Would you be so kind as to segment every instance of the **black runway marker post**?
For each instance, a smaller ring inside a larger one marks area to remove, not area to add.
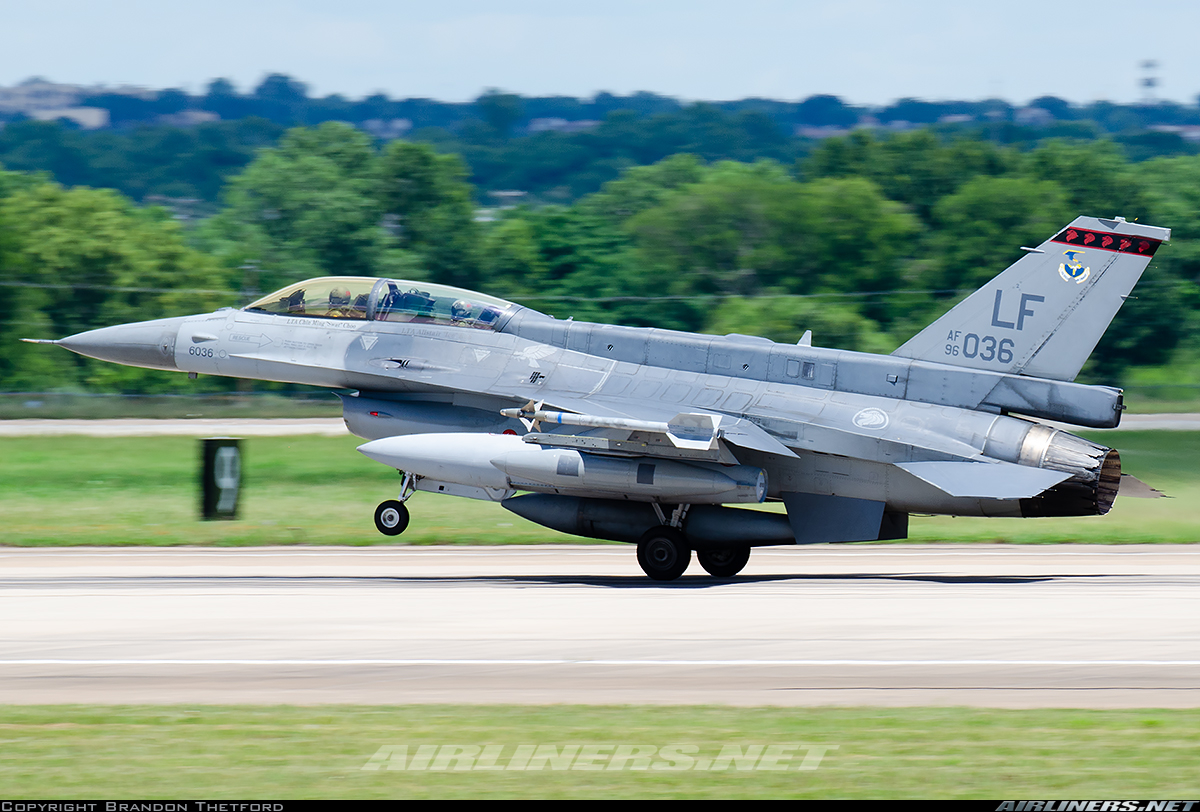
[[[235,438],[206,438],[201,440],[202,460],[201,472],[202,516],[203,520],[236,519],[241,482],[241,463],[240,440]]]

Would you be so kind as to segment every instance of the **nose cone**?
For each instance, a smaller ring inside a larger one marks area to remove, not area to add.
[[[108,327],[81,333],[59,340],[58,344],[78,354],[97,359],[130,366],[158,369],[176,370],[175,343],[179,328],[186,317],[177,317]]]

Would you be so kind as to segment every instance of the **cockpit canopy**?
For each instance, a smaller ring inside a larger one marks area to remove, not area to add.
[[[518,306],[505,300],[450,286],[421,282],[363,277],[323,277],[307,280],[279,290],[242,308],[247,311],[306,317],[441,324],[495,330]]]

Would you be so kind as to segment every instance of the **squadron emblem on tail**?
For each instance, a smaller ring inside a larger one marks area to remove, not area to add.
[[[1090,267],[1085,267],[1079,257],[1085,252],[1073,250],[1064,251],[1067,260],[1059,265],[1058,272],[1065,281],[1074,282],[1080,285],[1090,277]]]

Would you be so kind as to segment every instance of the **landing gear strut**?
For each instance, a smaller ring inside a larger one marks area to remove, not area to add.
[[[637,552],[638,561],[644,572],[655,581],[671,581],[680,577],[687,568],[690,562],[691,552],[682,533],[671,526],[657,526],[647,531],[638,543]]]
[[[408,526],[410,515],[405,503],[415,491],[417,477],[410,473],[402,472],[403,480],[398,500],[388,500],[381,503],[377,506],[374,516],[375,524],[380,533],[390,536],[396,536],[402,534]]]

